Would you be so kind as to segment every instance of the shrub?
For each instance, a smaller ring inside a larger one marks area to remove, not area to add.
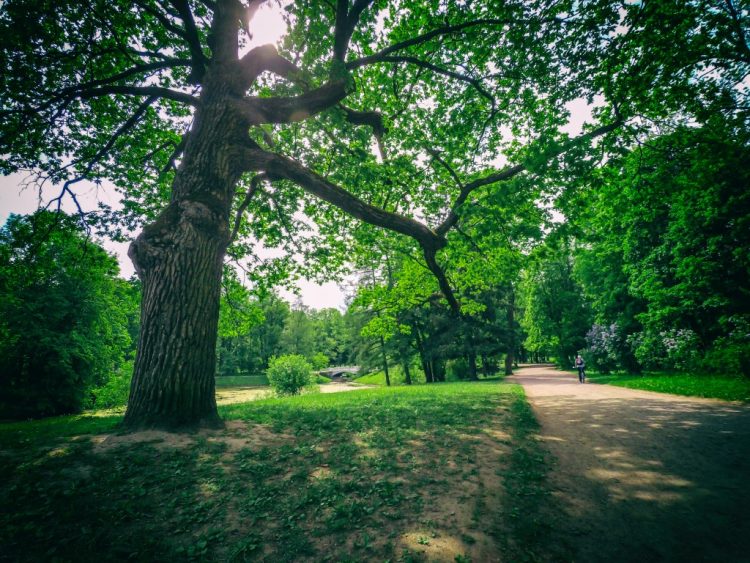
[[[104,409],[125,406],[129,397],[130,386],[133,373],[133,362],[131,361],[124,364],[105,384],[90,391],[90,396],[89,400],[86,404],[87,408]]]
[[[446,376],[448,380],[458,381],[459,380],[466,380],[470,378],[470,370],[469,365],[466,359],[462,357],[450,360],[448,360],[446,367]]]
[[[300,393],[302,389],[312,383],[312,368],[304,356],[298,355],[287,355],[278,357],[272,357],[269,362],[269,367],[266,373],[271,386],[277,394],[282,396],[289,395],[296,395]]]

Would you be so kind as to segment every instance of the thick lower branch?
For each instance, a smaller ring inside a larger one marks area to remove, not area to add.
[[[253,98],[247,98],[236,101],[236,107],[247,120],[250,125],[256,125],[266,123],[290,123],[304,120],[318,113],[334,106],[348,95],[348,91],[345,80],[337,80],[295,97]]]
[[[245,149],[245,159],[249,170],[265,170],[270,177],[285,179],[294,182],[310,193],[355,217],[370,224],[409,236],[417,240],[423,248],[436,251],[445,246],[447,241],[425,225],[413,219],[375,207],[363,201],[339,186],[331,182],[292,159],[276,154],[256,149]]]

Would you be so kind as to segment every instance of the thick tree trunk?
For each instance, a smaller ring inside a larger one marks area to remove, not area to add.
[[[410,371],[409,366],[409,362],[408,358],[404,357],[402,360],[402,364],[405,376],[405,384],[407,385],[411,385],[412,383]]]
[[[147,268],[140,269],[143,291],[141,311],[141,331],[125,425],[132,428],[151,427],[175,427],[187,425],[219,425],[214,392],[214,384],[220,287],[224,245],[200,230],[185,226],[170,251],[166,251]]]
[[[154,223],[146,227],[130,247],[129,253],[142,283],[141,321],[139,342],[129,400],[124,425],[132,429],[149,427],[220,426],[215,399],[216,348],[221,280],[224,256],[229,240],[229,222],[232,198],[242,170],[232,167],[227,148],[248,135],[239,122],[227,109],[226,92],[207,86],[202,97],[204,103],[196,115],[180,167],[173,182],[171,202]],[[226,83],[221,76],[213,85]]]

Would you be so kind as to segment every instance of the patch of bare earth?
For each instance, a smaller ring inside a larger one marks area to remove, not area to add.
[[[243,421],[235,420],[225,422],[225,429],[203,429],[193,432],[171,432],[156,430],[151,430],[122,434],[103,434],[90,437],[94,447],[93,452],[99,454],[104,454],[118,447],[139,444],[149,444],[159,449],[172,448],[183,448],[192,446],[199,440],[204,439],[210,443],[222,443],[226,445],[228,452],[235,452],[245,448],[259,448],[265,446],[279,445],[293,440],[292,436],[272,431],[269,426],[258,424],[249,424]]]
[[[220,387],[216,389],[216,399],[218,405],[224,405],[240,403],[273,397],[273,391],[268,387]],[[371,388],[376,386],[365,385],[349,382],[333,382],[319,385],[320,392],[325,393],[332,393],[353,391]]]
[[[510,436],[500,429],[508,424],[504,413],[489,420],[486,428],[475,434],[466,434],[459,437],[465,448],[442,447],[431,441],[425,443],[415,440],[405,443],[403,451],[399,457],[400,477],[390,477],[390,481],[401,483],[404,492],[412,497],[399,507],[397,518],[382,517],[375,526],[370,526],[363,532],[351,532],[346,541],[346,551],[356,553],[357,543],[362,543],[365,533],[370,547],[364,560],[390,560],[407,552],[421,561],[453,563],[457,561],[486,562],[500,562],[502,549],[497,540],[497,528],[502,518],[501,512],[505,496],[502,473],[507,467],[510,454]],[[333,538],[321,537],[315,543],[317,553],[325,553],[333,547]],[[368,449],[366,440],[357,444],[366,456]],[[378,474],[367,477],[374,482],[379,479]]]
[[[541,437],[558,461],[550,476],[555,500],[564,510],[563,528],[556,531],[570,542],[576,562],[663,561],[685,562],[692,561],[750,562],[750,518],[746,515],[750,504],[750,407],[741,404],[663,394],[604,385],[579,384],[576,377],[547,367],[528,367],[509,380],[522,384],[541,426]]]

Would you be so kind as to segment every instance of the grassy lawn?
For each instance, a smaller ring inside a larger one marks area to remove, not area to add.
[[[536,424],[520,387],[496,382],[482,382],[393,388],[264,400],[221,407],[228,428],[180,435],[154,431],[120,436],[114,431],[120,415],[62,417],[37,422],[0,425],[0,544],[3,558],[16,561],[90,561],[131,559],[138,561],[482,561],[487,560],[532,561],[549,552],[550,513],[546,512],[545,458],[536,439]]]
[[[737,401],[750,401],[750,379],[723,377],[709,375],[677,374],[611,375],[592,374],[587,374],[591,382],[610,384],[623,387],[681,395]]]

